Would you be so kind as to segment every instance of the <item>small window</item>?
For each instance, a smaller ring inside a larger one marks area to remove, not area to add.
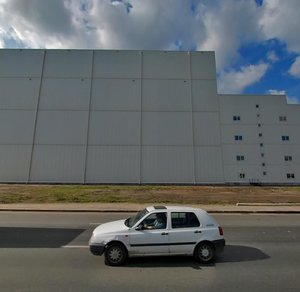
[[[281,139],[282,137],[282,141],[289,141],[289,136],[282,136]]]
[[[283,122],[287,121],[287,117],[285,116],[279,116],[279,121]]]
[[[233,121],[240,121],[241,120],[240,116],[233,116]]]
[[[257,118],[260,118],[260,114],[257,114]]]
[[[259,108],[259,104],[256,104],[256,108]]]
[[[260,143],[260,147],[263,147],[263,143]]]
[[[262,163],[262,166],[265,167],[265,163]]]
[[[258,123],[258,127],[261,127],[261,125],[262,124]]]
[[[236,142],[237,141],[242,141],[242,139],[243,139],[241,135],[236,135],[234,137]]]
[[[259,137],[262,137],[262,133],[259,133]]]
[[[245,173],[240,173],[239,176],[239,178],[244,179],[245,177]]]
[[[294,173],[287,173],[287,179],[294,179],[295,177]]]
[[[237,155],[236,158],[237,161],[244,161],[245,157],[244,159],[244,155]]]
[[[261,153],[261,157],[264,157],[266,155],[263,153]]]
[[[292,156],[290,156],[286,155],[285,157],[284,155],[284,160],[287,161],[292,161]]]
[[[263,171],[263,176],[266,176],[267,174],[267,172],[265,171]]]
[[[172,228],[188,228],[199,227],[200,225],[200,223],[197,217],[194,213],[190,212],[172,212],[171,214]]]

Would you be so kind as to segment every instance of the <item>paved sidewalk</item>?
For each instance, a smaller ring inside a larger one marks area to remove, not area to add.
[[[41,204],[0,204],[0,211],[23,211],[46,212],[136,212],[151,204],[142,204],[120,203],[55,203],[51,204],[47,203]],[[192,206],[201,208],[211,213],[258,213],[291,214],[300,214],[300,204],[238,204],[236,205],[192,205]]]

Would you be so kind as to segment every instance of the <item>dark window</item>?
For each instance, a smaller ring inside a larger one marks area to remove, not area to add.
[[[261,127],[261,125],[262,124],[258,123],[258,127]]]
[[[264,157],[265,154],[263,153],[261,153],[261,157]]]
[[[155,213],[151,214],[144,220],[142,224],[144,229],[165,229],[167,224],[167,213],[162,213]]]
[[[199,227],[200,225],[200,223],[197,217],[194,213],[190,212],[172,212],[171,214],[172,228],[186,228]]]
[[[242,141],[242,139],[243,139],[241,135],[235,135],[234,137],[236,141]]]
[[[292,161],[292,156],[284,156],[284,160],[287,161]]]
[[[240,121],[240,116],[233,116],[233,121]]]
[[[289,141],[289,136],[282,136],[281,139],[282,137],[282,141]]]
[[[284,122],[282,121],[287,121],[287,117],[285,116],[279,116],[279,121]]]
[[[259,137],[262,137],[262,133],[259,133]]]
[[[244,159],[244,155],[237,155],[236,158],[237,161],[244,161],[245,157]]]
[[[263,143],[260,143],[260,147],[263,147]]]
[[[245,173],[240,173],[239,176],[241,179],[245,178]]]
[[[259,108],[259,104],[256,104],[256,108]]]
[[[294,179],[295,177],[294,173],[287,173],[287,179]]]
[[[265,172],[264,170],[263,175],[266,176],[267,174],[266,170]]]
[[[260,118],[260,114],[257,114],[257,118]]]
[[[265,163],[262,163],[263,168],[265,165]]]

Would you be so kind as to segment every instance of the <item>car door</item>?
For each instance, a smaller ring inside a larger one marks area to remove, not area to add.
[[[169,241],[168,236],[167,212],[159,212],[159,215],[165,216],[165,224],[158,227],[160,229],[155,228],[155,223],[158,213],[153,213],[149,215],[140,223],[138,228],[134,228],[130,230],[129,235],[130,255],[163,255],[169,253],[169,249],[168,245]]]
[[[171,226],[169,232],[169,244],[170,254],[192,254],[196,244],[200,239],[202,234],[201,232],[200,223],[195,213],[191,212],[171,212]]]

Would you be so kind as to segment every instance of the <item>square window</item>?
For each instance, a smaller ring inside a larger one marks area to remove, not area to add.
[[[240,121],[240,116],[233,116],[233,120],[236,121]]]
[[[265,167],[265,163],[262,163],[262,166]]]
[[[259,104],[256,104],[256,108],[259,108]]]
[[[267,172],[265,171],[263,171],[263,175],[266,176],[267,174]]]
[[[238,141],[242,141],[242,136],[240,135],[235,135],[235,140]]]
[[[262,124],[258,123],[258,127],[261,127],[261,125]]]
[[[287,120],[286,116],[279,116],[279,121],[283,121],[281,122],[287,121]]]
[[[260,143],[260,147],[263,147],[263,143]]]
[[[262,137],[262,133],[259,133],[259,137]]]
[[[287,173],[287,179],[294,179],[295,177],[294,173]]]
[[[245,173],[240,173],[239,176],[241,179],[245,178]]]
[[[284,160],[287,161],[292,161],[292,156],[290,156],[286,155],[285,157],[284,155]]]
[[[264,157],[266,155],[263,153],[261,153],[261,157]]]
[[[289,141],[289,136],[285,135],[281,137],[282,139],[282,141]]]

